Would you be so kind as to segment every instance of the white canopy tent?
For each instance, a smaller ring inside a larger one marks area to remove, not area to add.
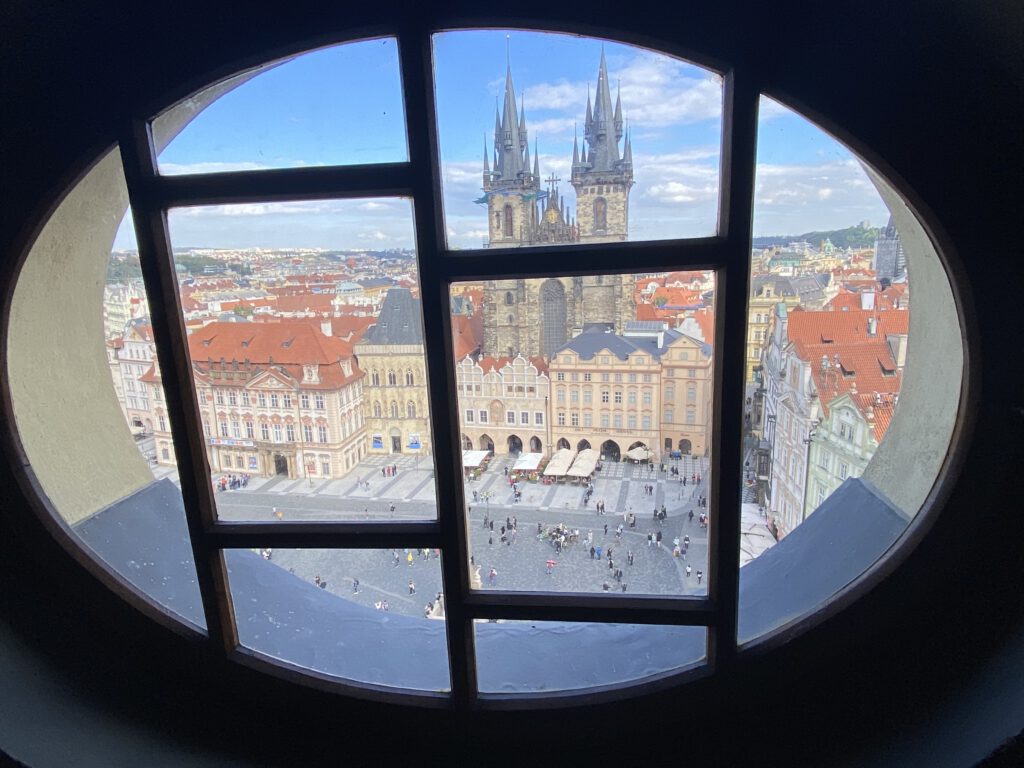
[[[647,461],[653,456],[653,452],[643,446],[638,446],[633,448],[626,453],[626,456],[631,459],[637,461]]]
[[[514,471],[532,471],[537,470],[543,458],[543,453],[524,453],[519,456],[512,469]]]
[[[564,476],[569,468],[576,453],[570,449],[560,449],[554,455],[543,473],[546,476]]]
[[[598,451],[591,449],[585,449],[578,454],[572,465],[565,474],[574,477],[588,477],[595,471],[599,456]]]
[[[476,468],[482,465],[489,455],[488,451],[463,450],[463,465],[465,469],[471,469]]]

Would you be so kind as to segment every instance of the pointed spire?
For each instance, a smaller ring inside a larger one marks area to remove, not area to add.
[[[530,152],[529,147],[527,142],[525,148],[525,153],[523,163],[523,168],[524,172],[528,172],[530,168],[531,164],[530,159]]]
[[[624,163],[631,166],[633,161],[632,157],[631,140],[631,135],[627,131],[626,138],[624,148],[624,152],[623,159]]]
[[[486,132],[484,135],[483,156],[483,170],[485,175],[490,173],[488,154],[489,155],[486,136]]]
[[[533,174],[536,182],[539,186],[540,173],[539,175],[539,153],[537,147],[537,140],[535,136],[534,164],[533,167]]]
[[[587,101],[585,123],[585,135],[589,136],[592,129],[593,116],[592,111],[591,103],[590,84],[588,83]]]
[[[574,137],[573,150],[572,167],[575,168],[579,165],[579,156],[577,134],[577,129],[574,123]]]
[[[614,126],[616,134],[616,140],[621,139],[623,134],[623,122],[621,104],[621,82],[618,83],[616,101],[614,113]]]

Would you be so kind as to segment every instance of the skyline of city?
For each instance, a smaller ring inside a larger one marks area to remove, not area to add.
[[[549,34],[499,31],[444,33],[435,38],[436,82],[447,234],[452,248],[480,247],[486,238],[485,212],[473,201],[479,196],[483,145],[494,138],[492,104],[504,89],[506,41],[515,90],[525,106],[531,149],[537,148],[542,178],[557,175],[569,209],[575,210],[575,198],[567,182],[575,124],[582,126],[589,83],[593,87],[602,50],[607,57],[610,84],[621,87],[623,113],[633,140],[636,186],[631,197],[631,240],[713,234],[717,207],[721,90],[717,75],[693,65],[632,46]],[[405,160],[401,98],[394,41],[378,40],[333,47],[301,56],[262,73],[215,101],[178,135],[160,155],[161,170],[168,173]],[[865,220],[880,226],[888,213],[858,160],[838,142],[799,115],[763,97],[759,133],[754,235],[791,235],[812,230],[837,229]],[[182,221],[174,247],[235,247],[412,248],[411,218],[393,200],[250,204],[188,209],[171,214]],[[126,218],[115,239],[114,250],[134,248],[134,237]],[[466,60],[484,62],[485,78]],[[363,207],[352,217],[352,206],[373,203],[383,207]],[[324,99],[323,93],[337,93],[338,99]],[[354,110],[359,121],[343,119]]]

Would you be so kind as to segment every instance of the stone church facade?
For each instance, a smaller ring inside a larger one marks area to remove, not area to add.
[[[624,242],[628,237],[628,196],[633,183],[631,142],[628,134],[624,137],[621,98],[612,101],[605,59],[602,51],[595,102],[588,96],[582,149],[574,138],[571,181],[577,197],[577,213],[574,217],[559,192],[557,177],[545,179],[546,190],[542,192],[539,161],[535,147],[531,165],[525,110],[517,104],[511,73],[507,71],[503,110],[495,113],[495,140],[492,154],[485,145],[483,164],[483,199],[488,207],[489,247],[517,247],[565,243]],[[490,280],[484,283],[483,308],[484,334],[482,350],[486,356],[548,356],[585,328],[600,323],[615,332],[623,332],[627,323],[635,318],[632,280],[619,275],[559,278]]]

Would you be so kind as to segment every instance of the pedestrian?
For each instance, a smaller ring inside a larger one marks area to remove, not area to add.
[[[321,584],[321,578],[319,574],[315,574],[314,581],[315,585],[319,587]]]
[[[599,544],[595,549],[595,553],[597,561],[602,559],[603,549]]]
[[[413,567],[414,560],[412,552],[411,551],[407,553],[407,555],[406,560],[409,567]]]
[[[698,584],[700,584],[702,580],[703,574],[702,570],[697,570],[696,576],[697,575]]]
[[[690,524],[692,524],[694,513],[692,509],[690,509],[688,515],[688,520]]]
[[[517,518],[513,516],[512,521],[512,526],[511,526],[513,530],[517,529]]]
[[[621,590],[624,594],[627,590],[627,585],[624,581],[621,585]]]
[[[634,554],[630,549],[627,553],[627,561],[630,566],[632,566],[634,562]]]
[[[393,561],[394,567],[398,567],[398,566],[400,562],[400,558],[397,552],[397,550],[393,550]]]
[[[604,524],[604,533],[607,537],[608,531],[608,525],[606,524]]]
[[[652,546],[653,542],[653,534],[649,532],[647,535],[648,547]]]
[[[491,546],[493,545],[493,534],[489,534],[488,544]]]
[[[659,531],[657,531],[655,537],[656,543],[659,548],[661,548],[662,544],[662,533],[659,529]]]
[[[382,610],[386,612],[390,610],[389,603],[386,599],[382,601]]]
[[[692,569],[691,565],[687,564],[685,570],[686,576],[688,579],[691,575]]]
[[[358,593],[359,591],[359,585],[360,583],[357,577],[356,579],[353,579],[353,593]]]
[[[496,584],[497,573],[496,569],[492,567],[489,572],[489,582],[492,586]]]
[[[279,520],[283,520],[283,512],[278,510],[276,507],[271,508],[273,512],[273,516],[277,518]]]
[[[595,549],[592,545],[589,550],[590,552],[590,558],[593,559],[595,558]]]
[[[416,590],[414,581],[411,578],[408,582],[408,590],[409,590],[408,594],[411,595],[415,594]]]

